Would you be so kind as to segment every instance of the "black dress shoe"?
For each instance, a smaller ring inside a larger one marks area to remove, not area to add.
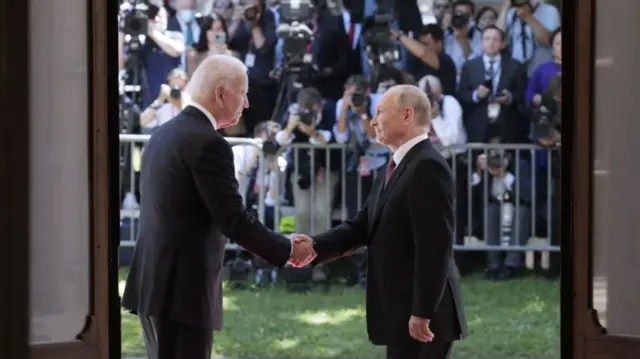
[[[516,278],[518,274],[518,268],[516,268],[507,266],[503,268],[503,269],[500,273],[499,278],[502,280],[508,280]]]

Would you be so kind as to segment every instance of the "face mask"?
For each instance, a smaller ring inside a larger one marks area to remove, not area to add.
[[[187,10],[182,10],[178,11],[176,15],[178,19],[185,23],[187,23],[193,20],[195,16],[195,11],[190,9],[185,9]]]

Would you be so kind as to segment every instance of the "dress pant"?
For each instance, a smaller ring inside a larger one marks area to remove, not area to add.
[[[409,337],[405,343],[387,347],[387,352],[386,359],[449,359],[451,354],[452,342],[442,342],[436,341],[429,343],[424,343],[416,341]]]
[[[211,359],[213,341],[213,330],[192,326],[167,318],[151,317],[140,314],[139,318],[143,331],[144,340],[148,359]]]

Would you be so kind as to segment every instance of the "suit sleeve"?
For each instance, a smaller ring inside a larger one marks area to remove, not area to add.
[[[453,181],[451,173],[444,165],[432,160],[424,160],[418,164],[410,186],[408,201],[415,250],[412,315],[423,318],[432,319],[437,311],[447,283],[448,272],[453,252],[453,232],[454,224],[453,201]]]
[[[462,67],[459,86],[458,97],[462,105],[471,105],[475,103],[473,98],[473,94],[476,89],[477,88],[473,88],[471,81],[471,72],[469,66],[469,62],[466,62]]]
[[[291,255],[291,241],[285,237],[271,231],[246,211],[241,196],[238,191],[238,184],[235,175],[232,150],[228,143],[220,137],[212,140],[204,146],[193,168],[193,178],[197,189],[216,226],[220,228],[224,235],[231,239],[247,250],[261,257],[276,267],[281,267],[285,265]]]

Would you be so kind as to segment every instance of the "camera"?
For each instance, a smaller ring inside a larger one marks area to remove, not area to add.
[[[463,12],[457,12],[455,13],[454,13],[451,20],[451,24],[453,28],[458,29],[462,29],[468,25],[470,20],[470,14]]]
[[[305,125],[309,126],[313,124],[315,119],[315,115],[313,113],[310,109],[299,109],[297,113],[299,117],[300,122]]]
[[[244,18],[248,21],[255,21],[257,18],[260,11],[259,6],[257,5],[248,5],[244,10]]]
[[[148,5],[146,0],[126,0],[119,6],[119,27],[120,31],[127,35],[126,38],[132,50],[136,50],[140,45],[140,36],[146,36],[148,28],[148,21],[152,16],[153,8],[155,8],[154,18],[159,8],[150,6]]]
[[[391,40],[390,35],[391,26],[394,21],[394,16],[390,14],[378,12],[371,16],[365,18],[363,22],[362,29],[368,59],[371,64],[376,66],[393,62],[400,59],[400,52],[398,46]]]
[[[300,68],[293,68],[302,64],[310,64],[312,61],[311,55],[306,50],[313,40],[313,32],[307,24],[311,21],[314,7],[310,0],[283,0],[280,5],[279,9],[280,23],[276,30],[276,35],[283,40],[283,46],[284,64],[288,72],[300,72]]]
[[[180,87],[176,86],[175,86],[173,87],[172,87],[169,94],[172,99],[181,99],[181,95],[182,91]]]
[[[533,129],[534,134],[535,138],[552,138],[557,127],[560,123],[559,116],[548,111],[548,109],[544,106],[535,109],[532,115]]]
[[[367,97],[365,93],[365,89],[363,88],[356,88],[354,92],[351,97],[351,101],[354,107],[360,107],[366,103]]]
[[[506,167],[508,163],[508,159],[505,154],[498,150],[489,150],[487,153],[486,167],[491,169],[498,170],[502,169]]]

